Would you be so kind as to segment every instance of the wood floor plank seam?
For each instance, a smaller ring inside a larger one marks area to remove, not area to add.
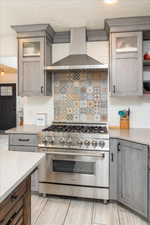
[[[117,205],[117,210],[118,218],[119,222],[118,220],[119,224],[120,225],[121,225],[121,220],[119,210],[118,203],[116,203]]]
[[[38,216],[37,217],[34,223],[34,224],[31,225],[36,225],[36,224],[38,220],[41,215],[42,212],[46,206],[48,201],[48,199],[46,199],[45,204],[44,203],[43,208],[42,206]],[[44,201],[44,200],[43,199],[43,201]]]
[[[68,214],[71,203],[71,201],[70,199],[67,211],[63,222],[62,225],[64,225]]]
[[[91,224],[92,225],[94,220],[94,206],[95,202],[93,201],[92,207],[92,211]]]

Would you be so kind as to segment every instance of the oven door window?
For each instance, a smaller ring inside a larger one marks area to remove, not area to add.
[[[53,171],[56,172],[61,172],[72,173],[87,174],[91,175],[95,174],[95,162],[87,162],[77,161],[57,160],[53,160]]]

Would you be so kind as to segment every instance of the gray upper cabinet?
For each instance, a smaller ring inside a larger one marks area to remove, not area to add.
[[[122,203],[134,210],[142,215],[146,217],[148,216],[148,146],[134,143],[126,141],[120,141],[120,145],[118,147],[118,170],[117,174],[118,180],[118,200]]]
[[[142,96],[143,94],[143,66],[142,45],[142,32],[127,32],[123,33],[111,33],[110,36],[110,91],[112,96]]]
[[[19,78],[18,76],[19,84],[19,95],[30,96],[39,96],[44,94],[44,42],[43,38],[33,38],[31,39],[19,39]],[[36,44],[39,45],[39,51],[38,49],[36,54]]]
[[[52,56],[52,43],[53,33],[49,25],[43,24],[45,25],[31,25],[17,26],[13,26],[17,33],[18,43],[18,92],[19,96],[47,96],[51,95],[52,91],[51,84],[52,86],[52,75],[44,69],[46,66],[51,64]]]

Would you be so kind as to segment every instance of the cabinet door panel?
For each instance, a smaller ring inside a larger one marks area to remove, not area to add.
[[[109,179],[110,185],[110,199],[113,200],[117,200],[118,195],[117,192],[117,163],[118,165],[117,157],[118,151],[117,153],[118,140],[116,139],[110,138],[110,181]]]
[[[131,147],[127,146],[124,143],[120,143],[120,150],[118,153],[118,200],[129,207],[135,210],[147,218],[148,194],[148,148],[147,150],[143,150],[136,148],[133,147],[133,142]]]
[[[143,84],[142,82],[143,80],[141,72],[140,65],[137,58],[121,58],[119,59],[113,59],[112,64],[112,71],[113,75],[112,80],[112,89],[113,95],[118,96],[125,96],[129,95],[139,96],[143,95]]]
[[[110,51],[110,79],[111,83],[110,85],[110,89],[112,96],[142,96],[143,94],[143,66],[142,45],[142,32],[130,32],[125,33],[116,33],[111,34]]]
[[[40,38],[30,38],[28,39],[20,39],[19,42],[19,91],[19,95],[24,96],[37,96],[44,95],[44,61],[45,57],[44,52],[44,39]],[[38,46],[36,50],[36,45]]]
[[[33,61],[29,62],[23,62],[23,84],[22,82],[23,87],[23,91],[24,95],[28,95],[32,94],[37,95],[41,95],[41,85],[42,87],[41,74],[42,72],[40,68],[40,62],[36,61]]]

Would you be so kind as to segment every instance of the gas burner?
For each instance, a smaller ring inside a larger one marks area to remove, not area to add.
[[[99,133],[103,134],[102,133],[106,134],[107,132],[107,127],[105,126],[97,125],[99,126],[94,125],[88,126],[90,125],[68,125],[70,124],[66,125],[54,125],[54,124],[50,126],[49,127],[44,129],[43,131],[49,131],[58,132],[62,132],[79,133]]]

